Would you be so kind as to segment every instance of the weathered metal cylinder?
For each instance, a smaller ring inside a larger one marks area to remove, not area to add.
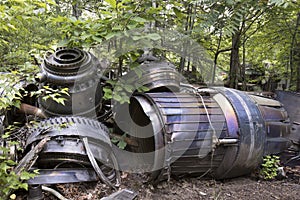
[[[121,79],[125,80],[125,82],[131,85],[135,84],[138,86],[143,86],[147,87],[148,90],[153,91],[171,91],[175,92],[179,91],[181,77],[177,70],[176,70],[175,66],[168,62],[160,61],[154,61],[150,62],[144,63],[130,71],[130,72],[121,78]]]
[[[289,140],[283,137],[289,134],[289,122],[284,110],[278,102],[272,109],[273,113],[267,114],[263,111],[270,112],[264,108],[273,103],[266,100],[263,104],[261,99],[257,100],[243,92],[226,88],[215,88],[192,94],[193,93],[151,93],[132,96],[129,106],[129,117],[123,114],[115,117],[120,121],[124,120],[128,127],[127,131],[131,136],[138,143],[137,147],[132,147],[132,151],[140,153],[145,153],[153,152],[152,157],[145,162],[145,157],[137,158],[143,167],[148,166],[148,171],[152,171],[151,175],[152,181],[158,181],[165,178],[169,175],[181,176],[182,175],[194,175],[209,174],[218,179],[235,177],[249,173],[261,163],[263,156],[267,153],[276,153],[283,150]],[[275,134],[269,131],[271,118],[269,116],[281,116],[281,119],[275,123],[279,130]],[[273,142],[270,148],[267,148],[269,140]],[[279,148],[273,148],[275,143]]]
[[[39,103],[40,105],[48,116],[75,115],[80,115],[90,117],[95,117],[100,105],[102,94],[99,81],[101,79],[97,73],[100,64],[97,58],[90,53],[75,48],[71,49],[67,48],[59,48],[53,53],[47,53],[44,58],[44,61],[41,66],[41,75],[40,80],[42,86],[48,85],[51,89],[57,89],[68,88],[69,95],[62,94],[62,97],[66,99],[63,105],[50,98],[43,100],[43,96],[39,98]]]

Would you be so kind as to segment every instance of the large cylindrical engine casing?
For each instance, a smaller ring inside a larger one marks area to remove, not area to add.
[[[277,123],[282,129],[285,134],[270,134],[267,127],[270,119],[263,114],[262,104],[261,106],[250,96],[243,92],[232,89],[219,87],[211,89],[193,94],[184,93],[151,93],[132,96],[129,106],[130,115],[115,116],[117,120],[125,122],[130,119],[127,132],[138,142],[137,147],[132,147],[132,151],[140,153],[154,152],[152,158],[152,162],[141,157],[140,160],[141,166],[145,169],[145,164],[149,167],[148,171],[152,171],[152,181],[158,181],[165,178],[170,174],[178,176],[185,175],[194,175],[209,174],[218,179],[229,178],[247,174],[257,167],[261,162],[263,157],[266,153],[266,146],[273,136],[272,143],[278,139],[279,147],[274,154],[285,149],[288,140],[284,138],[289,132],[289,124],[287,116],[283,115],[284,120],[283,124]],[[274,109],[275,114],[282,114],[283,108],[280,106]],[[272,153],[273,148],[269,148],[268,153]],[[205,92],[205,96],[200,94]]]
[[[41,66],[41,85],[43,86],[47,85],[54,89],[68,88],[69,95],[62,95],[62,97],[66,99],[63,105],[50,98],[43,100],[43,96],[39,98],[39,102],[40,106],[45,112],[49,116],[76,115],[91,117],[96,117],[96,114],[99,109],[102,96],[100,85],[98,71],[100,65],[98,59],[90,53],[75,48],[71,49],[67,48],[59,48],[53,53],[47,53],[44,58],[44,61]]]

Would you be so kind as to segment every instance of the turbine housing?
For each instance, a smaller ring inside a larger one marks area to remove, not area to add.
[[[39,98],[39,104],[40,106],[48,116],[58,116],[77,115],[95,118],[99,109],[100,109],[102,95],[100,83],[100,76],[98,72],[100,64],[97,58],[90,53],[76,48],[59,48],[53,53],[48,52],[44,57],[44,60],[41,66],[41,73],[39,81],[41,82],[41,87],[46,86],[46,85],[53,89],[59,89],[68,88],[69,95],[62,94],[62,97],[66,99],[63,105],[50,98],[44,101],[43,96]]]

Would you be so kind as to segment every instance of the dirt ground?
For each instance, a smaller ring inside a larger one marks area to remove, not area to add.
[[[257,200],[268,199],[293,200],[300,199],[300,166],[292,168],[286,167],[287,177],[280,180],[265,181],[258,178],[256,174],[253,174],[248,176],[220,181],[204,178],[185,178],[177,180],[173,179],[169,181],[164,181],[160,183],[155,187],[145,181],[145,175],[137,174],[122,174],[122,183],[119,189],[125,188],[136,192],[137,194],[136,200],[165,199],[179,200],[184,199],[206,199],[231,200],[250,199]],[[84,183],[72,184],[56,185],[55,189],[63,194],[63,196],[69,199],[80,200],[89,200],[100,199],[114,192],[105,185],[100,182],[97,183]],[[45,199],[49,200],[56,199],[56,198],[45,192]]]

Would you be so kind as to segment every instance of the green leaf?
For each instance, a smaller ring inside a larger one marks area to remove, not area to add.
[[[127,92],[132,92],[134,89],[135,88],[131,85],[125,85],[124,87]]]
[[[113,98],[112,97],[112,93],[113,93],[111,89],[109,88],[103,88],[104,94],[103,98],[106,100]]]
[[[173,10],[176,16],[181,19],[185,17],[184,16],[180,10],[178,8],[174,7],[173,6]]]
[[[67,43],[68,45],[70,41],[66,39],[60,41],[59,42],[57,45],[58,47],[62,47],[67,46]]]
[[[136,35],[133,35],[132,38],[134,41],[140,40],[140,39],[144,38],[144,36],[138,35],[134,36]]]
[[[144,86],[141,86],[141,88],[140,86],[138,90],[141,92],[145,92],[149,91],[149,88]]]
[[[145,19],[137,16],[137,17],[132,18],[132,20],[136,22],[143,23],[147,22],[148,20]]]
[[[101,43],[102,41],[102,39],[100,37],[92,36],[93,40],[97,41],[95,42]]]
[[[116,138],[112,138],[111,141],[112,143],[116,144],[119,140]]]
[[[151,34],[147,34],[146,37],[152,40],[157,40],[161,39],[161,36],[159,34],[155,33],[149,33]]]
[[[116,0],[105,0],[105,2],[107,2],[111,7],[115,9],[117,7]]]
[[[123,99],[122,98],[120,95],[114,93],[113,98],[115,100],[119,102]]]
[[[17,28],[13,25],[8,23],[7,26],[12,29],[15,30],[17,30]]]
[[[108,34],[105,36],[105,39],[108,40],[116,36],[116,33],[112,32]]]
[[[120,140],[117,145],[120,149],[126,149],[124,148],[128,145],[127,144],[124,140]]]
[[[56,2],[53,0],[46,0],[47,3],[51,5],[56,5]]]

